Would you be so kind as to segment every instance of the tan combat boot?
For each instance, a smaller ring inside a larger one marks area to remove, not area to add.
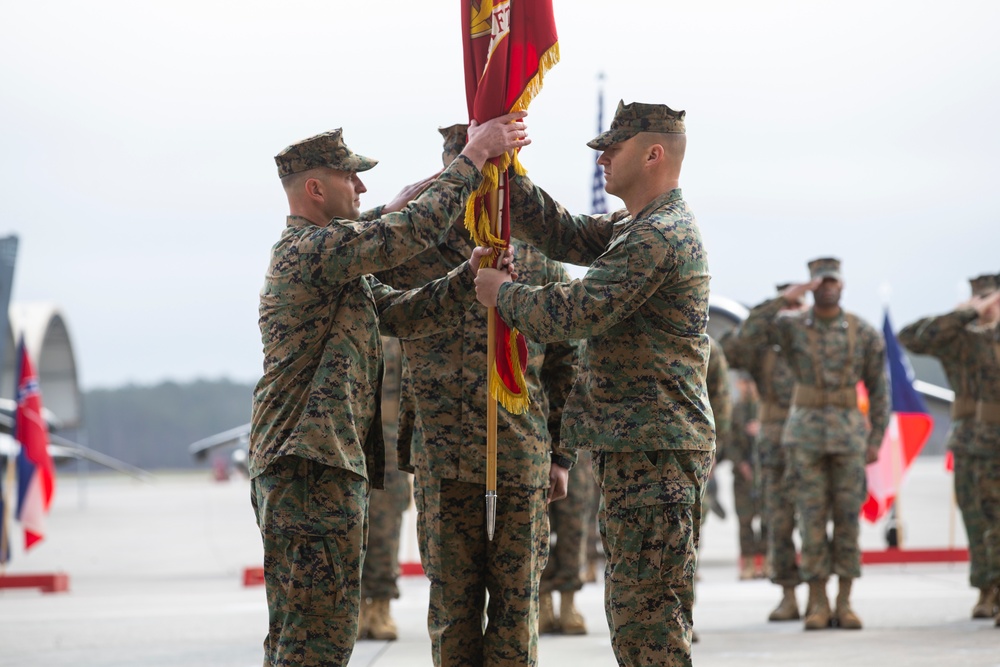
[[[555,616],[554,612],[551,592],[547,593],[540,593],[539,598],[539,626],[538,630],[539,634],[555,633],[559,631],[559,623]]]
[[[741,565],[739,575],[739,580],[750,580],[754,578],[754,565],[752,557],[741,557]]]
[[[389,603],[389,599],[372,599],[370,602],[370,615],[368,620],[369,626],[369,634],[372,639],[386,641],[394,641],[398,639],[398,634],[396,625],[390,614]]]
[[[836,602],[836,607],[835,616],[838,626],[844,629],[862,629],[862,623],[858,616],[851,609],[849,601],[853,580],[848,578],[840,577],[838,594]]]
[[[810,592],[804,627],[807,630],[825,629],[831,625],[831,612],[829,602],[826,591],[826,579],[817,579],[809,582]]]
[[[575,592],[571,591],[561,592],[559,623],[563,634],[568,635],[583,635],[587,634],[587,629],[583,618],[574,605],[574,598]]]
[[[791,621],[800,619],[800,615],[795,594],[795,588],[792,586],[783,586],[783,596],[779,604],[771,613],[768,618],[769,621]]]
[[[980,595],[978,600],[972,611],[972,618],[976,619],[983,618],[992,618],[998,613],[998,588],[994,587],[980,589]]]

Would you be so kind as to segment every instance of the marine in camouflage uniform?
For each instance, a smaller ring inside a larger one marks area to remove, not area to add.
[[[809,262],[811,284],[791,286],[784,294],[753,309],[743,325],[743,333],[755,346],[779,345],[796,381],[790,413],[782,435],[783,445],[790,456],[802,543],[801,573],[811,588],[804,628],[809,629],[825,628],[835,621],[842,628],[861,629],[861,621],[849,606],[853,580],[860,576],[859,513],[866,494],[865,464],[876,461],[889,415],[884,343],[878,330],[839,307],[842,286],[839,259],[823,258]],[[781,315],[781,311],[791,302],[797,302],[807,289],[813,290],[817,304],[807,312]],[[858,406],[856,385],[861,380],[866,385],[870,403],[870,427]],[[831,573],[839,575],[839,589],[835,612],[832,617],[825,587]],[[827,535],[827,521],[833,517],[833,536]]]
[[[520,666],[537,664],[539,581],[548,556],[550,526],[546,507],[552,476],[560,471],[564,481],[577,456],[563,448],[559,437],[562,407],[576,374],[577,344],[562,342],[547,344],[529,342],[525,377],[531,401],[528,411],[518,416],[498,409],[497,448],[497,502],[494,540],[487,539],[485,517],[487,374],[487,311],[478,307],[467,312],[457,330],[403,342],[405,403],[400,428],[400,465],[413,472],[421,562],[431,582],[428,623],[435,667]],[[440,244],[379,277],[397,286],[418,285],[458,264],[473,244],[458,215]],[[568,278],[564,268],[523,243],[513,241],[518,277],[526,284],[543,284]],[[444,128],[446,162],[465,142],[465,125]]]
[[[974,312],[979,320],[973,358],[979,370],[979,399],[976,406],[976,420],[974,444],[971,452],[974,486],[982,507],[984,526],[985,565],[987,585],[995,591],[1000,587],[1000,290],[974,302]],[[994,618],[994,625],[1000,629],[1000,612]],[[995,280],[1000,281],[1000,276],[994,276]],[[966,312],[965,317],[970,318],[970,314]]]
[[[745,324],[735,332],[722,338],[721,342],[732,367],[748,372],[756,383],[760,399],[760,426],[756,446],[762,474],[763,500],[763,522],[767,527],[767,557],[770,580],[783,588],[783,596],[779,604],[769,615],[770,621],[787,621],[801,619],[795,595],[795,587],[802,582],[793,535],[795,528],[795,500],[788,462],[788,451],[783,445],[781,436],[790,408],[795,378],[779,346],[768,342],[766,335],[759,336],[756,342],[747,333]],[[786,310],[797,311],[803,308],[799,301],[787,305]],[[786,283],[777,286],[779,294],[791,285]],[[764,333],[757,327],[758,334]]]
[[[988,579],[984,535],[985,524],[981,504],[974,481],[974,471],[979,458],[972,455],[975,448],[976,406],[979,395],[979,365],[974,356],[979,335],[977,330],[978,314],[967,304],[947,314],[922,318],[898,331],[899,342],[913,353],[934,356],[940,361],[955,395],[951,411],[951,426],[947,438],[947,447],[953,453],[955,495],[961,512],[968,540],[970,560],[970,584],[980,591],[979,598],[973,608],[972,618],[992,618],[997,612],[997,591]],[[973,297],[983,297],[996,290],[996,283],[993,275],[985,275],[970,280]]]
[[[755,435],[759,426],[759,405],[752,379],[743,374],[737,381],[738,397],[733,406],[733,422],[726,445],[726,456],[732,462],[734,504],[739,526],[740,568],[740,579],[745,580],[763,576],[763,561],[766,550],[766,524],[762,521],[758,460]],[[755,519],[761,519],[761,524],[758,529],[754,524]]]
[[[403,514],[410,504],[412,496],[410,475],[398,469],[396,451],[400,402],[401,364],[401,347],[398,338],[382,337],[384,368],[381,399],[381,412],[385,449],[385,464],[384,490],[374,490],[369,497],[369,540],[361,580],[362,606],[358,639],[395,640],[398,636],[397,628],[389,609],[390,600],[399,597],[398,579],[400,572],[398,557]]]
[[[563,412],[562,434],[564,446],[592,450],[594,470],[602,489],[601,532],[607,557],[605,603],[613,649],[620,665],[690,665],[694,576],[700,532],[702,498],[712,464],[715,442],[714,423],[705,381],[710,346],[707,334],[709,279],[707,260],[698,226],[677,185],[684,148],[684,114],[662,105],[620,104],[610,129],[588,144],[603,152],[598,161],[605,169],[607,191],[625,200],[626,210],[606,215],[572,215],[524,177],[513,178],[511,200],[515,220],[532,221],[513,230],[552,258],[590,266],[583,279],[543,286],[498,283],[500,276],[484,268],[477,277],[477,296],[486,306],[495,302],[501,316],[532,340],[542,342],[587,338],[580,374]]]
[[[378,327],[397,336],[422,334],[458,320],[473,301],[470,267],[462,265],[441,279],[413,292],[396,291],[366,274],[400,263],[438,242],[482,178],[480,169],[487,156],[524,144],[522,124],[502,125],[505,117],[478,129],[475,146],[449,166],[417,199],[398,212],[360,216],[358,201],[365,188],[356,174],[377,164],[347,149],[340,128],[291,145],[274,158],[289,200],[288,224],[273,249],[260,298],[260,326],[264,351],[264,373],[254,391],[249,452],[251,500],[262,536],[269,628],[264,647],[266,665],[310,666],[347,665],[358,630],[361,571],[368,528],[368,489],[382,487],[383,447],[378,398],[383,369]]]

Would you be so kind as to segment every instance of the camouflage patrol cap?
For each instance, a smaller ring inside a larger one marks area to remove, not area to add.
[[[973,296],[985,296],[998,289],[998,276],[990,274],[984,274],[969,280]]]
[[[610,128],[586,144],[596,150],[604,150],[616,143],[624,141],[642,132],[651,132],[685,134],[684,118],[686,114],[685,110],[675,111],[665,105],[659,104],[632,103],[627,105],[620,101]]]
[[[442,157],[445,165],[446,166],[459,155],[466,145],[468,136],[468,124],[456,124],[438,129],[444,140]]]
[[[376,165],[377,161],[352,152],[342,140],[342,127],[301,140],[287,147],[274,158],[278,168],[279,178],[320,167],[328,167],[348,172],[359,172],[369,170]]]
[[[818,258],[811,261],[808,264],[811,279],[822,278],[832,278],[841,281],[840,260],[835,258],[829,257],[827,258]]]

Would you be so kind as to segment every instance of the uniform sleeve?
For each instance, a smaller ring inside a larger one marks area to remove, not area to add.
[[[707,392],[714,416],[716,429],[716,444],[727,442],[732,422],[733,409],[728,375],[729,367],[726,357],[721,347],[716,341],[712,340],[707,373]],[[717,459],[722,458],[717,449]]]
[[[384,205],[379,205],[374,208],[364,212],[358,217],[358,221],[367,222],[376,220],[382,216],[384,208]]]
[[[463,211],[465,200],[483,178],[471,161],[463,156],[454,161],[421,195],[398,212],[389,213],[373,220],[351,221],[337,218],[325,227],[317,227],[299,241],[298,252],[303,275],[313,284],[327,288],[396,266],[442,241],[455,217]]]
[[[913,353],[930,355],[940,358],[945,358],[957,352],[957,347],[966,333],[966,327],[978,317],[974,309],[960,309],[944,315],[924,318],[902,328],[897,335],[900,344]]]
[[[475,303],[475,285],[468,263],[464,262],[444,276],[416,289],[405,291],[396,290],[379,282],[374,276],[367,276],[375,300],[380,319],[380,330],[385,334],[403,339],[414,339],[445,331],[459,325],[466,310]]]
[[[868,447],[880,448],[890,416],[890,401],[888,381],[886,372],[885,345],[882,336],[873,329],[869,329],[870,337],[863,362],[862,379],[869,394],[869,417],[871,424],[871,430],[868,439]]]
[[[560,438],[561,420],[564,405],[575,381],[579,362],[579,341],[559,341],[546,344],[541,373],[542,384],[548,400],[548,429],[552,445],[552,455],[563,458],[575,465],[578,458],[577,450],[561,448]],[[565,282],[569,277],[564,268],[557,263],[547,259],[546,264],[550,269],[548,277],[551,281]]]
[[[516,283],[502,283],[498,297],[498,311],[503,319],[537,342],[550,342],[573,339],[583,339],[601,334],[630,316],[676,271],[675,263],[676,253],[659,232],[648,225],[640,225],[617,239],[591,266],[583,278],[566,283],[553,283],[543,286],[533,286]]]
[[[529,243],[551,258],[587,267],[604,252],[612,236],[613,226],[616,221],[627,217],[627,211],[597,216],[573,215],[525,177],[515,177],[511,182],[512,235]]]
[[[784,298],[779,296],[765,301],[751,309],[747,319],[742,323],[739,334],[742,344],[752,349],[765,347],[773,345],[781,345],[783,352],[791,349],[784,339],[783,328],[779,326],[779,315],[784,305]]]

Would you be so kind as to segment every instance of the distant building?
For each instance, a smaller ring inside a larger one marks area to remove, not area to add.
[[[11,303],[9,311],[9,326],[6,332],[0,332],[6,339],[3,349],[2,370],[0,374],[0,402],[4,407],[14,405],[17,341],[23,336],[27,350],[37,373],[44,406],[51,415],[53,426],[61,431],[78,429],[82,420],[82,403],[75,357],[71,337],[64,317],[55,304],[47,303]]]

